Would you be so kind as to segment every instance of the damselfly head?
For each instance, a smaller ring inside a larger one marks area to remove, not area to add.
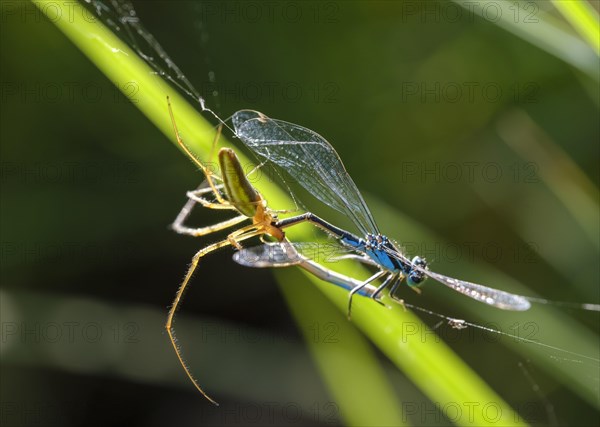
[[[407,284],[410,286],[418,286],[423,283],[426,278],[426,276],[421,269],[428,269],[427,268],[427,264],[426,260],[416,255],[411,262],[413,267],[419,267],[420,269],[412,268],[410,272],[408,273],[407,278]]]
[[[427,269],[427,262],[425,259],[418,256],[415,256],[411,261],[414,266],[417,266],[423,268],[423,269]]]

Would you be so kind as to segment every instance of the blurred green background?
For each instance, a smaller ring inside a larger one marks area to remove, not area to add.
[[[487,20],[448,2],[152,2],[135,4],[141,20],[222,118],[246,107],[316,130],[331,142],[371,206],[382,230],[400,241],[410,255],[426,255],[435,271],[509,290],[503,283],[485,281],[491,276],[512,277],[528,288],[525,293],[555,300],[600,302],[598,256],[600,244],[598,213],[599,106],[597,58],[549,2],[521,2],[507,21],[540,35],[559,51],[563,40],[568,61],[515,34],[487,8]],[[333,425],[346,422],[325,384],[269,270],[248,270],[232,262],[230,249],[212,255],[200,267],[179,316],[178,334],[191,368],[223,408],[210,407],[187,382],[170,347],[163,327],[167,310],[192,254],[212,239],[190,239],[168,229],[185,200],[185,194],[202,180],[195,168],[30,2],[4,1],[2,5],[0,55],[2,80],[1,179],[2,425]],[[596,360],[536,346],[537,358],[517,349],[527,345],[468,329],[460,333],[442,326],[438,332],[528,423],[540,425],[598,425],[600,368]],[[537,313],[504,313],[457,296],[429,281],[420,295],[401,294],[415,305],[576,352],[584,351],[568,340],[589,336],[588,345],[598,348],[598,314],[559,309],[569,320],[569,333],[559,332]],[[407,423],[417,425],[452,425],[452,411],[431,401],[382,355],[377,353]],[[565,372],[580,370],[588,383],[570,386],[564,377],[552,375],[552,362]],[[335,321],[310,325],[316,342],[335,331]],[[548,21],[573,34],[574,41],[542,30]],[[217,222],[223,216],[203,211],[193,217],[199,225]],[[327,212],[307,198],[305,203],[316,211]],[[424,321],[433,326],[440,320],[425,316]],[[401,228],[400,218],[416,227]]]

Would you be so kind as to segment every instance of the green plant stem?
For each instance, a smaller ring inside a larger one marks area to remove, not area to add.
[[[600,55],[600,27],[599,23],[598,12],[586,1],[573,0],[569,1],[561,0],[551,0],[554,5],[589,44],[595,49],[596,54]]]
[[[541,13],[535,2],[515,2],[507,0],[485,0],[478,2],[467,0],[452,0],[470,13],[477,14],[535,46],[558,58],[583,72],[587,76],[597,82],[600,80],[597,56],[588,45],[569,30],[568,26],[552,15]],[[571,3],[570,0],[564,3]]]

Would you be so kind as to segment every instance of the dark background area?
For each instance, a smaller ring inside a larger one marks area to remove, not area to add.
[[[175,358],[163,327],[168,307],[192,255],[213,238],[194,239],[175,234],[168,227],[185,201],[185,192],[196,187],[202,179],[191,163],[29,2],[10,2],[11,13],[2,14],[0,64],[2,85],[1,120],[1,272],[2,350],[1,387],[2,425],[288,425],[344,424],[339,414],[324,407],[331,399],[269,270],[249,270],[233,263],[230,249],[212,255],[201,266],[180,313],[179,335],[190,365],[227,411],[212,408],[189,384]],[[135,5],[141,20],[222,118],[247,107],[315,130],[331,141],[366,199],[384,203],[454,245],[441,252],[434,242],[404,242],[413,254],[432,251],[436,270],[471,280],[468,265],[491,264],[546,299],[599,302],[598,235],[598,81],[492,23],[467,13],[454,21],[423,10],[408,14],[405,2],[254,2],[256,10],[241,2],[150,2]],[[449,344],[511,405],[535,424],[580,425],[596,425],[598,401],[594,405],[503,343],[459,338]],[[431,284],[415,301],[431,310],[463,318],[454,301],[436,295]],[[428,401],[382,354],[379,358],[400,394],[410,401]],[[598,315],[563,309],[581,328],[598,336]],[[224,217],[213,212],[197,212],[193,221],[204,226]],[[408,417],[413,424],[449,424],[440,410],[425,421]],[[291,417],[286,406],[305,408],[300,417]],[[503,255],[489,259],[488,247],[500,247]],[[428,2],[429,10],[444,11],[442,3]],[[383,229],[394,220],[376,215]],[[298,9],[301,15],[287,15],[283,6]],[[579,363],[578,356],[568,356],[562,363]],[[475,249],[467,255],[468,244],[475,242]],[[533,392],[529,377],[540,389]],[[523,361],[527,374],[517,367]]]

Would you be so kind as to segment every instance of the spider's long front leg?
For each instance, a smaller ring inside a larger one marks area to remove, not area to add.
[[[219,204],[227,204],[226,200],[223,197],[218,190],[213,178],[214,174],[209,167],[205,166],[188,147],[182,139],[178,129],[172,109],[169,97],[167,98],[168,109],[175,135],[178,143],[185,153],[202,171],[205,176],[208,183]],[[213,141],[211,151],[211,156],[221,135],[222,129],[222,125],[218,125],[217,132]]]

